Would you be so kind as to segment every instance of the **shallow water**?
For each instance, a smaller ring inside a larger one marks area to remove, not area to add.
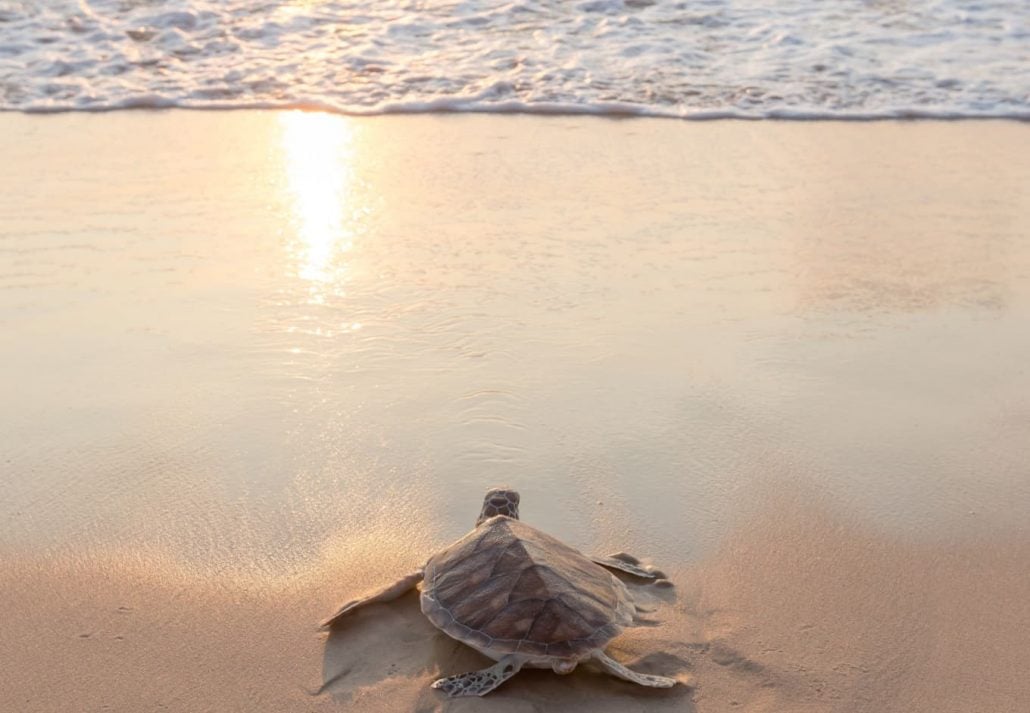
[[[866,128],[861,136],[892,144],[872,155],[858,143],[835,142],[830,157],[800,149],[830,127],[775,126],[781,140],[750,143],[739,125],[678,129],[675,125],[518,119],[359,120],[305,113],[198,116],[175,114],[6,118],[6,154],[27,172],[2,177],[0,301],[9,350],[3,372],[6,494],[0,507],[8,543],[31,548],[140,543],[215,569],[245,567],[281,574],[303,567],[331,541],[373,527],[424,543],[458,535],[475,516],[481,490],[502,482],[522,490],[526,516],[580,542],[648,551],[666,562],[701,557],[744,506],[740,496],[786,480],[830,497],[881,526],[920,536],[1026,526],[1026,422],[1030,349],[1025,155],[1011,153],[1023,129],[999,124],[970,144],[947,142],[948,126]],[[974,176],[952,170],[971,155],[997,170]],[[628,163],[608,165],[599,149],[608,141]],[[36,130],[49,137],[44,160],[33,160]]]
[[[754,124],[513,117],[346,117],[292,112],[140,113],[1,116],[0,149],[13,170],[0,173],[0,320],[5,346],[0,381],[0,579],[6,620],[0,697],[33,710],[449,710],[430,680],[476,665],[477,656],[428,626],[412,597],[369,610],[323,641],[313,627],[341,602],[399,575],[472,525],[484,488],[504,482],[522,491],[522,518],[587,551],[627,550],[652,559],[677,583],[656,615],[661,624],[617,638],[612,654],[635,667],[693,683],[654,696],[584,670],[567,678],[529,671],[483,701],[463,701],[453,709],[633,710],[892,713],[1022,709],[1030,617],[1027,570],[1030,259],[1026,128],[1016,123]]]
[[[1016,1],[909,0],[903,3],[856,0],[770,2],[713,0],[692,3],[649,0],[522,1],[512,2],[302,0],[263,2],[248,0],[6,0],[0,1],[0,108],[37,111],[101,109],[138,106],[231,107],[314,106],[354,113],[449,111],[569,112],[697,117],[894,117],[1029,117],[1030,97],[1026,53],[1030,15],[1027,3]]]

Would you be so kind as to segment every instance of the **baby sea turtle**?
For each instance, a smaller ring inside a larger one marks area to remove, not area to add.
[[[474,530],[430,558],[424,567],[375,593],[348,603],[322,624],[326,628],[361,605],[392,600],[422,583],[421,610],[443,632],[498,662],[489,668],[442,678],[431,684],[451,696],[485,695],[524,668],[550,668],[561,674],[570,673],[581,661],[592,660],[613,675],[644,686],[663,688],[675,685],[675,679],[633,672],[604,653],[604,646],[625,628],[635,625],[638,610],[624,584],[600,565],[650,579],[661,573],[645,570],[635,559],[624,554],[590,558],[518,519],[519,494],[509,489],[488,490]]]

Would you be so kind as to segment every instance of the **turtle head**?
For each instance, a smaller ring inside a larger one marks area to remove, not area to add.
[[[481,512],[476,522],[477,527],[486,520],[499,515],[519,520],[518,508],[521,496],[515,491],[507,488],[493,488],[486,493]]]

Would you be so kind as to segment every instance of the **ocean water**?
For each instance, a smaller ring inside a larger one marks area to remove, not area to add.
[[[303,0],[264,2],[249,0],[0,0],[0,109],[20,111],[102,110],[135,107],[314,107],[355,114],[443,111],[498,111],[656,115],[689,118],[741,117],[856,118],[900,117],[1030,117],[1030,4],[1024,0],[694,0],[518,0],[514,2],[411,0]]]

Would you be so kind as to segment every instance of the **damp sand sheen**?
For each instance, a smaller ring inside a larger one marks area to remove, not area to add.
[[[513,116],[341,117],[313,112],[170,112],[0,116],[0,298],[4,367],[0,372],[0,581],[2,608],[0,702],[18,711],[295,711],[478,710],[1018,713],[1030,698],[1030,438],[1030,219],[1027,127],[1015,122],[750,123]],[[645,690],[585,665],[568,676],[526,669],[485,698],[448,701],[428,684],[490,663],[425,620],[415,594],[361,611],[326,636],[317,623],[341,603],[396,579],[472,528],[485,489],[494,484],[519,489],[523,520],[585,552],[629,551],[665,572],[676,587],[653,592],[657,625],[629,630],[606,649],[627,667],[682,682],[667,690]]]

